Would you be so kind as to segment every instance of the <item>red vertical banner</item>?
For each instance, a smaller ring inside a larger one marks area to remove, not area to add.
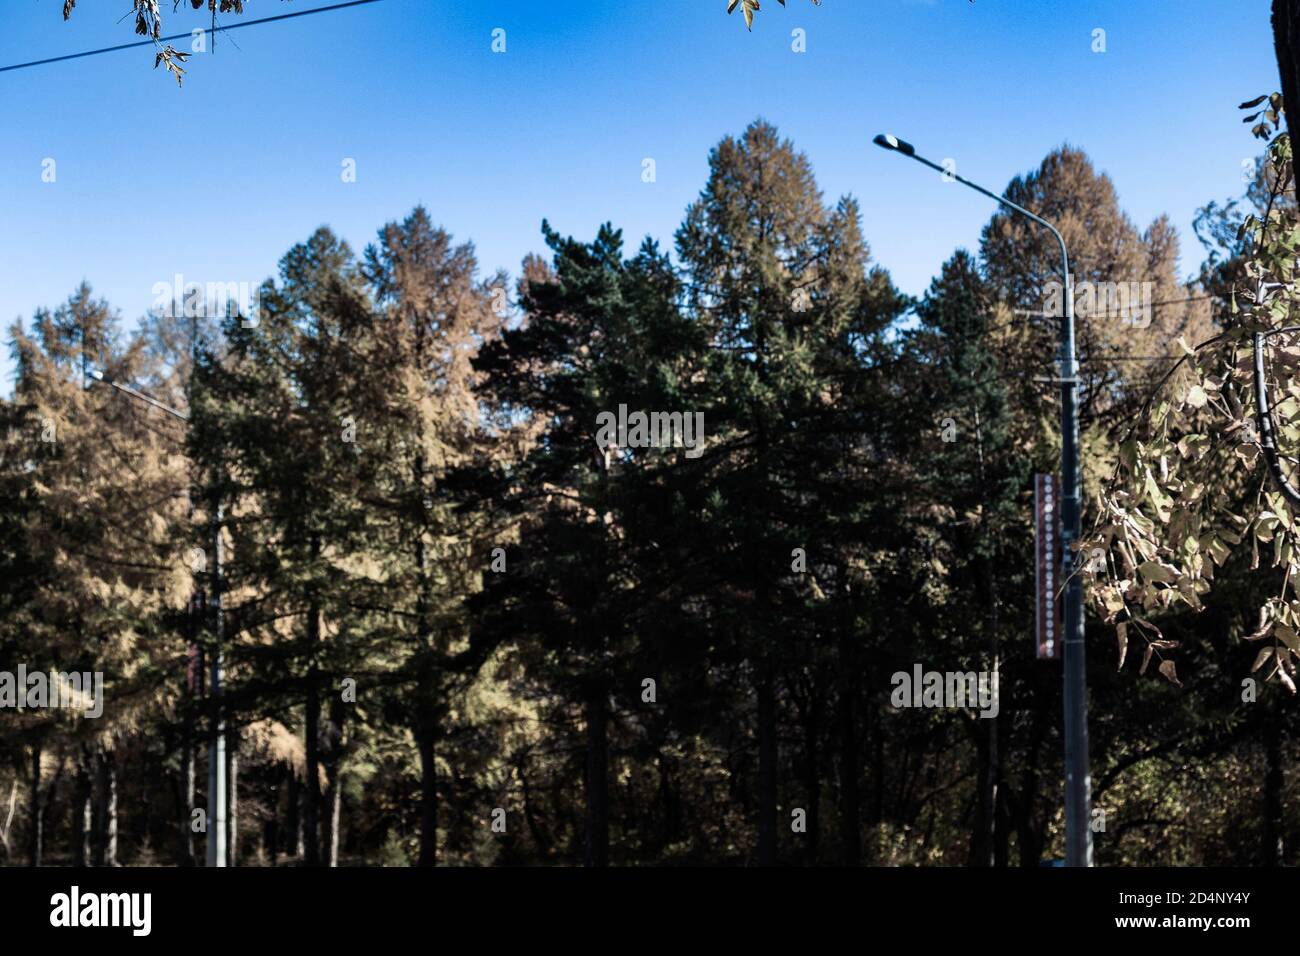
[[[1060,656],[1059,634],[1061,617],[1058,598],[1061,592],[1059,550],[1059,490],[1056,475],[1037,474],[1035,478],[1034,493],[1035,523],[1036,605],[1036,656],[1041,659],[1054,659]]]

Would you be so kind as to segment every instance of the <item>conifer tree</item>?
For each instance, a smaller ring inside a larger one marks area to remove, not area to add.
[[[803,544],[822,504],[808,487],[816,474],[807,459],[823,459],[828,437],[852,427],[854,409],[836,408],[832,396],[844,388],[859,396],[851,376],[862,372],[876,336],[897,310],[898,300],[883,271],[868,272],[868,249],[861,237],[857,205],[847,199],[827,208],[816,185],[809,162],[769,124],[757,120],[738,138],[726,137],[711,153],[709,181],[676,235],[691,316],[705,331],[709,347],[703,371],[711,390],[706,399],[710,474],[700,477],[710,488],[707,538],[720,573],[732,587],[713,590],[714,614],[753,697],[757,750],[757,861],[769,865],[777,861],[778,742],[785,683],[800,649],[811,638],[804,613],[805,592],[790,573],[792,551]]]
[[[365,254],[364,275],[374,302],[371,333],[353,359],[377,464],[374,485],[360,491],[362,504],[370,510],[378,579],[384,587],[372,602],[384,612],[388,672],[396,693],[389,701],[415,738],[420,768],[420,865],[434,866],[438,858],[438,758],[455,740],[453,717],[491,648],[471,645],[464,605],[490,570],[498,525],[459,478],[493,460],[498,441],[482,423],[473,360],[479,349],[494,339],[505,317],[502,276],[481,281],[472,244],[456,244],[446,231],[434,225],[426,209],[418,206],[404,221],[387,224]]]

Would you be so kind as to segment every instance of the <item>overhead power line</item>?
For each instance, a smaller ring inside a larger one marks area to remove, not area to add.
[[[0,67],[0,73],[86,57],[128,49],[154,45],[175,40],[187,39],[193,36],[192,30],[169,36],[117,45],[100,49]],[[379,2],[381,0],[347,0],[349,1],[311,9],[240,22],[217,28],[216,32],[223,32],[306,16]]]

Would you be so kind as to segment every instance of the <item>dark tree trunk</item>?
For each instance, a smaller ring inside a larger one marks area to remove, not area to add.
[[[269,812],[264,825],[263,840],[267,855],[269,866],[274,867],[278,864],[280,833],[280,796],[283,789],[281,783],[283,779],[282,775],[272,787],[272,795],[269,804]]]
[[[847,866],[858,866],[861,862],[861,838],[858,747],[854,704],[856,689],[853,676],[856,672],[851,640],[846,620],[841,622],[839,645],[839,659],[841,670],[839,702],[840,814],[840,835],[842,863]]]
[[[976,766],[977,787],[975,817],[972,827],[968,857],[968,865],[972,867],[993,866],[993,819],[994,805],[990,800],[992,769],[990,750],[991,741],[987,735],[981,737],[982,729],[977,726],[975,730]]]
[[[1284,862],[1283,779],[1284,773],[1280,730],[1277,713],[1272,712],[1265,714],[1264,745],[1266,768],[1264,780],[1263,833],[1260,860],[1260,866],[1282,866]]]
[[[29,795],[28,862],[30,867],[41,867],[43,847],[43,815],[40,794],[42,746],[37,744],[31,747]]]
[[[74,841],[73,853],[76,864],[82,867],[89,867],[93,860],[92,834],[94,830],[93,779],[89,753],[84,750],[77,760],[77,770],[74,791],[73,819]]]
[[[673,786],[667,759],[661,749],[657,755],[659,774],[659,792],[663,817],[663,830],[660,847],[678,841],[682,825],[680,800]]]
[[[980,718],[986,723],[983,728],[976,727],[977,749],[977,806],[970,847],[969,864],[975,867],[992,867],[995,862],[997,790],[1000,772],[997,716]],[[996,702],[998,692],[996,680],[999,667],[999,610],[997,596],[997,584],[993,563],[986,555],[977,565],[978,586],[987,597],[986,641],[988,649],[992,700]],[[980,517],[977,534],[986,540],[990,533],[985,520],[990,507],[986,493],[989,487],[986,471],[980,412],[976,406],[975,417],[979,486],[981,490]]]
[[[868,823],[874,826],[883,821],[885,802],[885,770],[884,735],[878,721],[878,714],[873,706],[871,714],[877,723],[872,741],[871,790],[868,811]]]
[[[416,733],[421,772],[420,817],[421,823],[421,834],[417,865],[423,867],[431,867],[437,865],[437,803],[435,749],[436,736],[430,722],[421,724]]]
[[[329,721],[326,734],[327,743],[325,763],[327,782],[325,833],[324,841],[326,864],[331,867],[337,867],[340,838],[339,830],[341,811],[342,776],[346,742],[346,707],[340,695],[336,694],[331,700]]]
[[[1050,718],[1042,703],[1045,696],[1040,685],[1036,696],[1039,706],[1035,708],[1030,739],[1022,781],[1019,805],[1013,809],[1019,844],[1019,866],[1024,867],[1036,867],[1040,864],[1044,841],[1042,829],[1035,815],[1035,808],[1038,798],[1039,775],[1038,770],[1040,752]]]
[[[285,833],[287,854],[301,860],[302,849],[301,808],[301,784],[295,771],[290,769],[287,799],[287,817]]]
[[[764,664],[758,688],[759,803],[758,836],[758,862],[762,867],[775,865],[777,857],[777,762],[778,758],[775,689],[770,665]]]
[[[545,860],[550,858],[552,845],[547,835],[540,825],[533,805],[532,792],[528,776],[527,758],[522,755],[514,760],[515,769],[521,785],[525,818],[530,833],[537,848],[539,858]]]
[[[585,706],[586,744],[585,788],[586,806],[584,852],[584,864],[589,867],[603,867],[608,865],[608,831],[607,704],[604,689],[594,685],[588,692]]]
[[[306,694],[305,737],[306,764],[303,788],[303,831],[304,861],[306,865],[315,866],[320,864],[319,817],[320,798],[319,777],[320,756],[319,749],[319,730],[320,716],[319,693],[314,667],[308,678]]]
[[[420,820],[421,831],[417,866],[434,868],[437,864],[437,776],[436,767],[437,717],[432,711],[431,658],[419,662],[421,672],[418,690],[421,710],[418,714],[415,732],[421,771]],[[431,645],[432,633],[429,611],[428,557],[422,532],[415,535],[415,561],[419,580],[416,607],[416,635],[421,647],[428,651]],[[422,501],[426,499],[424,454],[422,450],[416,453],[414,472],[417,493]],[[416,354],[418,367],[424,368],[424,324],[417,322]]]
[[[310,604],[307,635],[309,664],[306,690],[304,739],[306,760],[303,824],[306,866],[320,865],[320,831],[319,822],[320,796],[319,776],[320,754],[320,699],[319,676],[315,660],[321,634],[321,606],[314,596]],[[320,552],[319,537],[312,537],[312,558],[318,557]]]
[[[987,725],[988,757],[985,769],[986,777],[982,782],[981,791],[981,798],[985,803],[983,819],[985,828],[986,849],[984,858],[989,866],[996,866],[997,827],[998,823],[997,813],[1001,768],[999,716],[983,719]],[[993,680],[1000,680],[1000,656],[995,652],[993,658]],[[994,695],[1000,695],[1000,690],[994,689]]]
[[[970,865],[977,867],[992,867],[996,865],[998,788],[1000,781],[999,717],[981,717],[977,722],[984,726],[976,728],[977,744],[977,772],[978,788],[976,817],[971,838]],[[997,639],[998,613],[995,599],[991,597],[989,648],[991,665],[990,692],[994,701],[998,699],[997,679],[999,675],[1000,661]],[[992,596],[993,581],[990,567],[986,584]]]
[[[1299,121],[1291,121],[1300,115],[1300,0],[1272,0],[1272,23],[1276,58],[1278,64],[1283,104],[1287,119],[1287,128],[1293,144],[1300,142],[1297,132]]]
[[[197,674],[200,680],[203,672],[201,659],[192,658],[187,675],[180,756],[181,764],[179,773],[181,796],[179,805],[177,862],[181,865],[194,865],[197,860],[194,849],[192,822],[195,805],[196,771],[195,762],[195,706],[193,684]]]
[[[1007,809],[1007,801],[1000,788],[997,803],[995,810],[997,821],[995,831],[995,852],[994,865],[999,868],[1006,868],[1009,862],[1011,825]]]
[[[814,685],[804,722],[804,770],[806,801],[806,864],[816,866],[819,856],[819,811],[821,799],[821,787],[819,757],[820,699],[817,689]]]

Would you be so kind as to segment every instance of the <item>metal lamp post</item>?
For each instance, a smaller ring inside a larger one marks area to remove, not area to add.
[[[1061,474],[1062,486],[1061,519],[1061,562],[1064,573],[1064,695],[1065,790],[1067,866],[1091,866],[1090,787],[1082,584],[1072,546],[1081,537],[1081,498],[1080,493],[1078,387],[1073,304],[1073,288],[1066,245],[1059,231],[1047,220],[917,154],[913,146],[890,135],[876,135],[874,144],[908,157],[992,199],[1049,230],[1060,246],[1064,284],[1064,312],[1061,330]]]

